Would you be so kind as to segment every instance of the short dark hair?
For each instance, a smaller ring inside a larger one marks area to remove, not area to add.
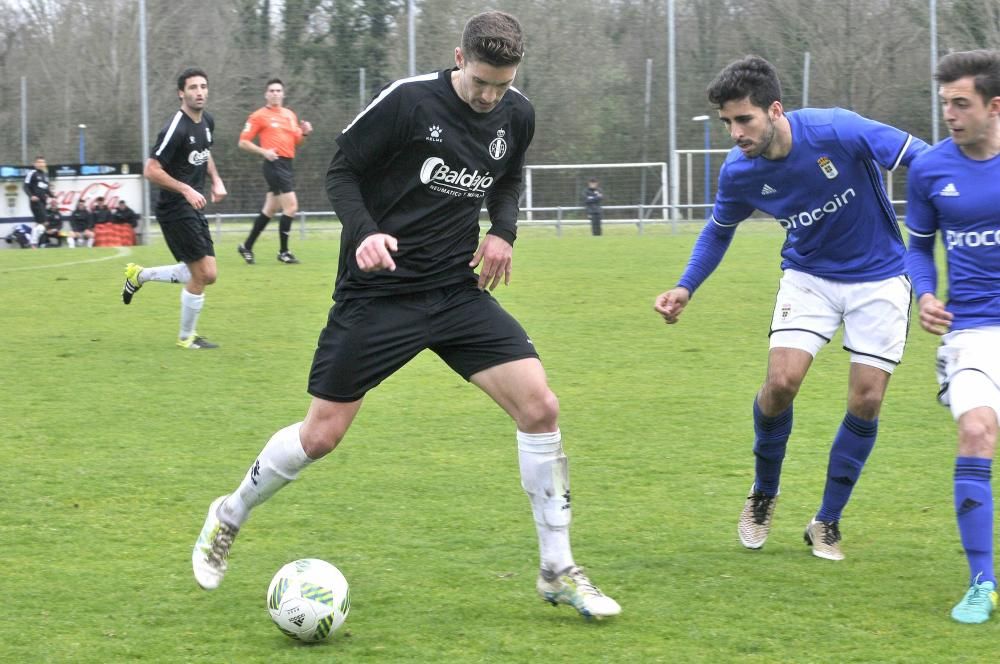
[[[524,44],[522,28],[519,22],[513,15],[499,11],[487,11],[474,16],[468,20],[463,31],[461,46],[464,56],[471,60],[483,62],[495,67],[514,66],[520,63],[524,54]]]
[[[769,108],[773,102],[781,100],[781,88],[776,69],[766,60],[756,55],[748,55],[727,65],[715,78],[707,88],[708,100],[720,108],[727,102],[741,100],[749,97],[752,104],[765,110]]]
[[[185,90],[186,82],[189,78],[199,76],[205,78],[206,82],[208,81],[207,74],[202,69],[193,67],[191,68],[187,68],[180,73],[177,80],[177,89],[180,91]]]
[[[278,84],[285,88],[283,81],[279,78],[275,77],[268,80],[265,86],[265,89],[269,88],[273,84]]]
[[[988,102],[993,97],[1000,96],[1000,51],[980,49],[969,51],[951,53],[941,58],[937,65],[934,77],[937,82],[942,84],[951,83],[967,76],[973,77],[975,90],[980,94],[984,101]]]

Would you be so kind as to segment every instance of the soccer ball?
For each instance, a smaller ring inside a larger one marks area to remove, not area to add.
[[[270,616],[278,629],[291,638],[304,641],[321,641],[328,637],[344,623],[350,608],[350,599],[348,582],[340,571],[330,563],[317,559],[300,559],[284,565],[274,576],[268,589],[266,600]]]

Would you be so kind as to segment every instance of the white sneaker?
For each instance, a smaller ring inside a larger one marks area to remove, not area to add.
[[[211,503],[204,525],[193,548],[192,557],[193,572],[198,585],[206,590],[212,590],[219,586],[227,570],[229,550],[240,528],[222,522],[217,515],[217,510],[228,496],[221,496]]]
[[[621,611],[621,607],[616,601],[602,593],[589,579],[581,567],[573,566],[558,574],[546,569],[541,570],[536,586],[539,595],[554,606],[565,604],[573,606],[583,616],[589,618],[600,618],[618,615]]]

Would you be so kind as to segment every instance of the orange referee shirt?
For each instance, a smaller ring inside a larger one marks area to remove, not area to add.
[[[252,140],[259,135],[259,144],[262,148],[275,150],[279,157],[293,159],[295,155],[295,147],[303,142],[303,134],[296,115],[290,109],[283,107],[274,108],[265,106],[251,113],[240,135],[240,140]]]

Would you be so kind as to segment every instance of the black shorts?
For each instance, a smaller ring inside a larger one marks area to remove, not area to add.
[[[46,221],[46,199],[42,198],[37,201],[29,201],[30,209],[35,222],[38,224],[44,225]]]
[[[275,194],[280,194],[294,192],[294,179],[292,165],[292,159],[280,157],[274,161],[264,161],[262,167],[263,174],[268,187],[268,191]]]
[[[187,207],[162,212],[158,210],[156,216],[161,228],[165,240],[175,259],[186,264],[195,262],[207,256],[215,256],[213,243],[206,217],[200,212],[191,207]]]
[[[481,291],[474,284],[445,287],[417,293],[380,297],[353,298],[337,302],[330,311],[327,325],[320,334],[309,377],[308,392],[313,396],[336,402],[349,402],[359,399],[425,349],[430,349],[466,380],[482,370],[515,360],[538,357],[533,345],[521,325],[487,292]]]

